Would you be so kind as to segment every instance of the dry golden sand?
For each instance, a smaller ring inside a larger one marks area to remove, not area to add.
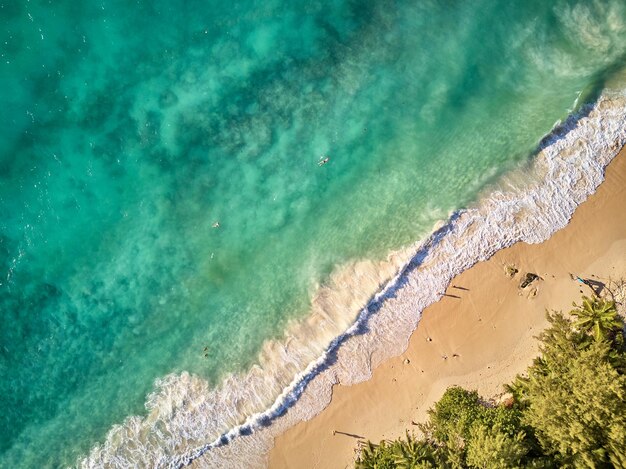
[[[369,381],[352,386],[334,386],[331,405],[310,421],[300,423],[277,438],[268,460],[270,468],[340,468],[352,466],[358,437],[375,441],[399,436],[412,427],[411,422],[424,421],[427,411],[449,386],[456,385],[478,390],[484,396],[496,396],[502,392],[502,385],[524,370],[537,354],[537,341],[533,338],[546,326],[545,313],[546,308],[568,311],[573,300],[579,300],[581,292],[590,294],[587,287],[571,280],[570,273],[601,282],[626,275],[626,150],[622,151],[607,168],[606,179],[595,193],[577,209],[569,225],[538,246],[519,243],[500,251],[487,261],[479,263],[455,278],[447,290],[448,296],[426,309],[405,353],[384,363],[376,369]],[[543,277],[524,290],[519,289],[522,275],[532,271]],[[505,276],[505,265],[514,264],[520,271],[513,279]]]

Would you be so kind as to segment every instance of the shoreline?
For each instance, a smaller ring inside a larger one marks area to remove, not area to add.
[[[500,183],[471,207],[456,213],[424,242],[415,246],[410,260],[391,281],[386,284],[360,312],[355,322],[325,347],[323,353],[291,380],[276,399],[260,413],[251,414],[210,443],[198,446],[177,461],[197,467],[265,467],[275,438],[302,421],[308,421],[330,405],[334,384],[349,385],[369,380],[375,368],[389,358],[399,356],[407,349],[410,336],[417,326],[425,308],[439,300],[442,292],[457,274],[520,240],[536,243],[546,240],[555,232],[568,224],[575,209],[593,193],[604,179],[604,169],[625,142],[626,116],[623,111],[626,98],[623,92],[603,94],[593,105],[584,106],[540,141],[536,156],[530,164],[506,175]],[[200,397],[199,411],[203,408],[215,415],[211,402],[236,403],[243,383],[253,390],[260,384],[271,382],[260,367],[230,384],[235,386],[221,388],[207,398]],[[276,355],[274,366],[289,365],[292,357],[287,353]],[[201,420],[211,420],[203,414]]]
[[[471,207],[457,212],[425,241],[410,248],[410,259],[391,280],[382,285],[367,305],[356,312],[324,309],[294,326],[306,335],[302,337],[286,336],[283,340],[266,342],[257,364],[246,373],[229,377],[214,388],[197,376],[186,373],[168,375],[156,382],[156,389],[146,400],[147,417],[132,416],[109,432],[105,442],[97,445],[78,463],[83,468],[114,461],[131,463],[136,460],[171,467],[264,467],[276,437],[319,414],[330,404],[334,385],[340,383],[346,386],[367,381],[381,363],[404,352],[425,308],[441,299],[441,293],[457,274],[520,240],[538,244],[567,225],[574,210],[594,192],[603,180],[604,169],[626,141],[625,93],[617,92],[601,96],[598,101],[581,109],[539,142],[537,154],[529,164],[511,172]],[[357,273],[351,284],[364,281],[362,277]],[[380,269],[374,269],[375,279],[380,277]],[[339,335],[328,333],[339,328]]]
[[[580,301],[581,286],[570,279],[569,273],[601,281],[626,275],[626,215],[621,208],[626,202],[626,148],[606,168],[605,180],[593,195],[577,208],[569,224],[540,244],[516,243],[495,253],[489,260],[479,262],[453,279],[443,298],[425,309],[421,320],[411,337],[408,348],[402,355],[388,360],[375,369],[370,380],[350,386],[338,385],[333,386],[331,403],[318,415],[291,428],[276,438],[274,447],[269,453],[269,467],[351,467],[358,439],[368,439],[374,442],[399,437],[412,428],[411,422],[424,422],[427,411],[452,384],[478,390],[484,397],[496,397],[504,392],[501,386],[526,369],[538,352],[538,343],[534,338],[546,325],[544,309],[569,310],[572,301]],[[535,272],[542,278],[523,290],[518,287],[525,272]],[[520,271],[512,279],[507,277],[503,269],[513,263]],[[587,286],[581,290],[588,295]]]

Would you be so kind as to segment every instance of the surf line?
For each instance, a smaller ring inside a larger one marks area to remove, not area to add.
[[[380,289],[360,312],[353,324],[343,333],[332,340],[318,359],[311,362],[303,372],[298,374],[267,410],[250,415],[243,424],[234,427],[214,440],[183,455],[172,458],[166,467],[183,467],[213,449],[225,446],[239,436],[245,436],[270,425],[296,403],[311,382],[332,364],[341,345],[349,339],[367,333],[367,321],[378,312],[387,299],[391,298],[408,283],[411,272],[420,266],[436,246],[458,227],[463,233],[462,220],[458,220],[461,215],[474,211],[470,209],[455,212],[444,226],[433,233],[418,247],[416,252],[391,280]],[[598,166],[602,174],[606,166],[617,154],[626,140],[625,130],[626,116],[622,111],[616,115],[612,112],[604,113],[600,105],[612,99],[609,95],[585,106],[578,112],[573,114],[563,123],[553,128],[539,143],[535,156],[551,149],[546,156],[550,174],[558,167],[562,170],[567,170],[572,162],[562,160],[559,156],[562,151],[573,148],[576,142],[592,133],[588,146],[594,147],[577,151],[593,165]],[[586,199],[603,179],[602,175],[591,175],[591,187],[586,187],[582,193],[569,193],[566,205],[553,208],[561,211],[546,232],[540,234],[535,231],[542,226],[531,226],[532,231],[521,230],[516,236],[506,238],[496,251],[522,239],[528,242],[541,242],[567,223],[576,207]],[[609,120],[608,125],[599,129],[593,125],[606,118]],[[578,125],[591,114],[595,114],[590,122]],[[621,92],[616,95],[623,103],[626,93]],[[452,277],[459,272],[450,272],[450,277],[442,281],[449,283]],[[484,257],[484,253],[473,260],[472,265]],[[552,184],[547,184],[543,191],[552,189]],[[441,296],[433,292],[434,297]],[[470,266],[463,263],[465,268]]]
[[[236,437],[251,435],[256,430],[270,426],[274,420],[281,417],[298,401],[310,382],[333,363],[337,353],[343,343],[349,339],[367,332],[366,326],[369,319],[380,310],[386,300],[393,297],[401,289],[407,285],[407,276],[424,262],[431,250],[443,240],[455,227],[455,222],[466,210],[460,210],[452,214],[447,223],[429,236],[426,241],[422,242],[416,252],[407,263],[399,269],[399,273],[391,279],[377,292],[360,312],[353,324],[343,333],[333,339],[319,358],[308,365],[306,369],[295,377],[267,410],[252,415],[242,424],[235,427],[224,433],[213,441],[194,450],[189,454],[174,458],[167,466],[171,468],[180,468],[186,466],[212,449],[227,445]]]

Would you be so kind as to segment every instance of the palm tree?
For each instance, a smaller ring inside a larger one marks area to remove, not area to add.
[[[394,456],[395,454],[394,463],[398,468],[433,467],[434,460],[433,449],[428,443],[419,440],[415,438],[407,431],[406,434],[406,441],[400,440],[398,444],[393,448]]]
[[[579,330],[592,335],[596,341],[601,341],[611,339],[615,332],[621,328],[623,324],[617,313],[615,302],[595,297],[591,298],[583,296],[581,305],[573,304],[576,307],[569,313],[576,317],[575,327]]]
[[[360,449],[360,453],[355,462],[355,469],[377,469],[393,467],[393,454],[389,446],[387,441],[383,440],[379,444],[375,444],[368,440]]]

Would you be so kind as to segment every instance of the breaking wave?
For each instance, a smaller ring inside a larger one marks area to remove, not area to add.
[[[626,142],[626,93],[607,92],[594,103],[583,108],[541,141],[532,162],[506,176],[471,208],[454,213],[425,240],[392,255],[384,262],[359,261],[335,271],[327,285],[320,288],[312,302],[312,312],[308,317],[289,326],[283,339],[266,343],[255,366],[246,373],[230,376],[215,388],[199,377],[186,373],[169,375],[156,382],[156,391],[147,398],[147,417],[134,416],[111,429],[104,444],[96,446],[77,464],[84,468],[107,466],[124,467],[180,467],[193,462],[198,467],[264,467],[275,436],[302,420],[309,419],[329,404],[333,385],[339,383],[348,385],[367,380],[380,362],[404,351],[424,309],[439,299],[454,276],[515,242],[540,243],[568,224],[576,207],[594,192],[603,179],[605,167]]]

